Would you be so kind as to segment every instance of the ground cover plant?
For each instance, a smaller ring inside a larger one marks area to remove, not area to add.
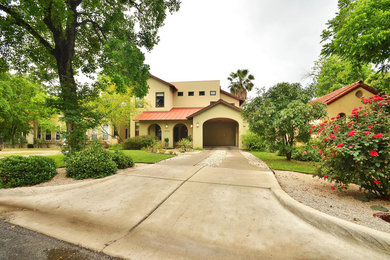
[[[53,159],[42,156],[32,156],[28,157],[16,156],[11,156],[0,160],[0,187],[4,188],[15,187],[38,184],[52,179],[56,174],[56,164]]]
[[[325,121],[319,125],[313,125],[310,132],[315,133],[322,142],[317,147],[318,152],[321,156],[321,167],[318,168],[317,175],[322,178],[336,182],[336,186],[331,188],[346,189],[350,183],[354,183],[358,185],[370,195],[378,197],[390,198],[390,95],[368,97],[361,100],[365,105],[353,109],[352,115],[347,118],[341,118],[338,116],[329,121]]]
[[[278,156],[277,153],[263,152],[255,151],[250,152],[257,157],[262,160],[272,169],[277,170],[292,171],[311,174],[314,174],[316,170],[316,166],[317,164],[313,162],[306,162],[294,160],[287,160],[285,156]]]
[[[153,153],[141,150],[123,150],[122,152],[127,155],[131,156],[131,157],[135,163],[155,163],[165,159],[166,159],[176,156],[173,154],[167,154]]]

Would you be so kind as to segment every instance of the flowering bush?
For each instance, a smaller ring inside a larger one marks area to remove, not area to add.
[[[362,97],[362,102],[367,105],[362,107],[354,108],[350,117],[344,118],[337,117],[312,127],[310,132],[315,134],[322,142],[317,146],[318,152],[321,156],[321,165],[317,172],[318,176],[331,181],[335,181],[337,189],[347,189],[349,183],[355,183],[370,194],[377,197],[385,197],[390,198],[390,123],[390,97],[387,93],[386,95],[367,98]]]

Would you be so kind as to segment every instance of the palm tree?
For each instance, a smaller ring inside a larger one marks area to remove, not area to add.
[[[254,86],[253,80],[255,79],[253,75],[249,74],[249,70],[248,69],[244,69],[242,70],[238,69],[237,72],[232,72],[228,78],[230,82],[229,88],[231,93],[241,98],[246,99],[247,97],[247,92],[251,91]]]

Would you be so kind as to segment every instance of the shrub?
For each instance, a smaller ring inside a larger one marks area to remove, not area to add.
[[[192,147],[192,143],[188,138],[184,138],[180,140],[177,144],[181,149],[180,148],[180,152],[184,152],[190,150]]]
[[[254,151],[264,151],[266,147],[265,143],[262,137],[252,132],[248,131],[242,138],[244,146],[249,150]]]
[[[139,150],[153,145],[156,140],[155,137],[149,136],[137,136],[125,140],[123,143],[123,149],[128,150]]]
[[[123,149],[122,145],[118,143],[119,144],[114,144],[109,147],[109,149],[114,151],[123,150]]]
[[[34,148],[34,145],[32,144],[27,144],[27,148]]]
[[[294,146],[293,148],[292,155],[292,159],[302,161],[311,161],[318,162],[321,160],[321,156],[316,148],[320,145],[320,144],[319,140],[315,139],[311,139],[309,142],[301,146]]]
[[[112,153],[101,148],[103,147],[96,145],[91,146],[86,148],[86,149],[76,153],[70,157],[67,161],[67,166],[66,170],[67,176],[71,177],[75,179],[96,178],[100,178],[115,174],[117,170],[116,164],[112,158]]]
[[[383,96],[375,96],[367,99],[362,98],[366,106],[353,109],[351,116],[346,119],[338,117],[331,118],[330,122],[325,121],[318,126],[312,126],[311,132],[315,131],[320,138],[321,144],[318,148],[318,153],[322,154],[321,166],[317,171],[318,176],[336,182],[336,186],[340,189],[348,188],[348,183],[355,183],[373,196],[390,198],[390,135],[389,131],[390,119],[390,96],[387,95]]]
[[[116,164],[118,169],[123,169],[131,167],[135,166],[134,165],[133,161],[131,157],[121,152],[117,151],[113,153],[112,154],[112,159],[115,163]]]
[[[16,156],[11,156],[0,160],[0,187],[16,187],[28,185],[33,185],[48,181],[53,178],[56,174],[56,164],[53,159],[41,156],[32,156],[28,157]]]

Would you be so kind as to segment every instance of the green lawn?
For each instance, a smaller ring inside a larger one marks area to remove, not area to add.
[[[17,153],[0,153],[0,157],[16,156],[34,155],[39,155],[39,151],[38,153],[36,152],[19,152]]]
[[[156,153],[152,153],[140,150],[122,150],[121,152],[125,153],[126,155],[130,155],[135,163],[155,163],[168,158],[174,157],[176,155],[160,154]]]
[[[56,161],[57,168],[64,167],[65,167],[65,164],[63,160],[64,156],[63,154],[59,154],[55,155],[50,155],[46,156],[46,157],[54,159],[55,163]]]
[[[294,171],[297,172],[307,173],[311,174],[315,172],[315,163],[306,162],[298,161],[294,160],[288,161],[285,156],[279,156],[275,153],[263,152],[251,152],[251,153],[265,162],[271,169],[278,170]]]

